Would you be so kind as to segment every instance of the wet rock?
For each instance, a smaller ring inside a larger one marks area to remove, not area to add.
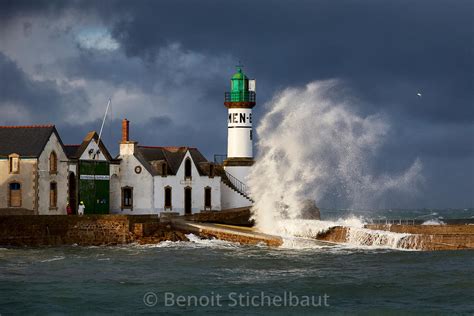
[[[301,212],[301,218],[304,219],[315,220],[319,220],[321,219],[320,212],[319,208],[316,206],[316,202],[313,200],[307,200],[303,201],[303,206]]]

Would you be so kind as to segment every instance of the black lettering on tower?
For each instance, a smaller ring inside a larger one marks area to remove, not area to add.
[[[232,117],[231,113],[229,113],[228,118],[228,123],[232,123]]]
[[[232,123],[237,123],[237,117],[238,113],[232,113]]]
[[[245,113],[240,113],[240,123],[245,123],[246,119],[245,117]]]

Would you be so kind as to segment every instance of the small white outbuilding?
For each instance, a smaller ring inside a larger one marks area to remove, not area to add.
[[[215,174],[214,164],[208,161],[196,148],[188,147],[170,147],[140,146],[137,142],[129,140],[129,120],[123,120],[122,127],[122,140],[120,145],[119,164],[111,167],[110,191],[111,189],[111,213],[120,214],[146,214],[177,213],[181,215],[197,213],[203,211],[221,211],[221,177]]]

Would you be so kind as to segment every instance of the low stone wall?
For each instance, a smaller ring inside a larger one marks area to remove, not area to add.
[[[210,211],[198,213],[186,217],[187,221],[188,220],[199,222],[210,223],[214,223],[247,227],[251,227],[254,225],[254,221],[250,219],[251,215],[250,208],[245,207],[243,208],[238,208],[219,211]]]
[[[191,232],[204,238],[212,238],[245,244],[255,245],[262,243],[272,247],[281,246],[283,242],[281,237],[260,233],[252,230],[252,229],[235,226],[220,225],[211,223],[198,223],[177,219],[173,221],[173,226],[180,229]]]
[[[368,230],[379,231],[386,231],[403,234],[411,234],[400,239],[398,247],[402,249],[429,250],[449,250],[474,249],[474,225],[371,225],[365,225]],[[336,243],[348,243],[349,227],[336,226],[325,232],[318,235],[316,239]],[[367,237],[364,241],[366,246],[371,246],[373,241],[370,237],[370,231]]]
[[[61,245],[69,244],[88,245],[121,244],[133,241],[133,235],[130,231],[130,223],[127,217],[110,215],[108,216],[92,215],[79,217],[80,216],[48,215],[43,216],[37,215],[21,215],[17,216],[0,216],[0,245],[17,246],[28,246]]]
[[[447,250],[470,249],[474,249],[474,225],[465,225],[462,224],[458,225],[366,225],[366,228],[376,230],[391,231],[389,232],[414,234],[418,237],[406,246],[411,249],[432,250]]]
[[[0,246],[47,246],[70,245],[76,244],[80,246],[125,244],[135,242],[142,244],[155,244],[166,240],[173,241],[187,241],[186,233],[194,233],[204,238],[212,237],[239,242],[245,244],[255,244],[263,240],[259,237],[254,237],[246,233],[224,233],[221,229],[217,231],[209,230],[205,232],[182,223],[187,223],[182,218],[175,220],[149,215],[92,215],[76,216],[54,215],[14,215],[10,216],[0,216]]]

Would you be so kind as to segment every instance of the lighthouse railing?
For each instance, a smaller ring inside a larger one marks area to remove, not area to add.
[[[229,180],[232,184],[237,190],[238,191],[243,194],[247,197],[249,197],[249,193],[248,186],[244,183],[242,182],[231,174],[229,172],[225,171],[225,173]]]
[[[225,102],[256,102],[256,93],[253,91],[238,91],[234,92],[225,92]]]

